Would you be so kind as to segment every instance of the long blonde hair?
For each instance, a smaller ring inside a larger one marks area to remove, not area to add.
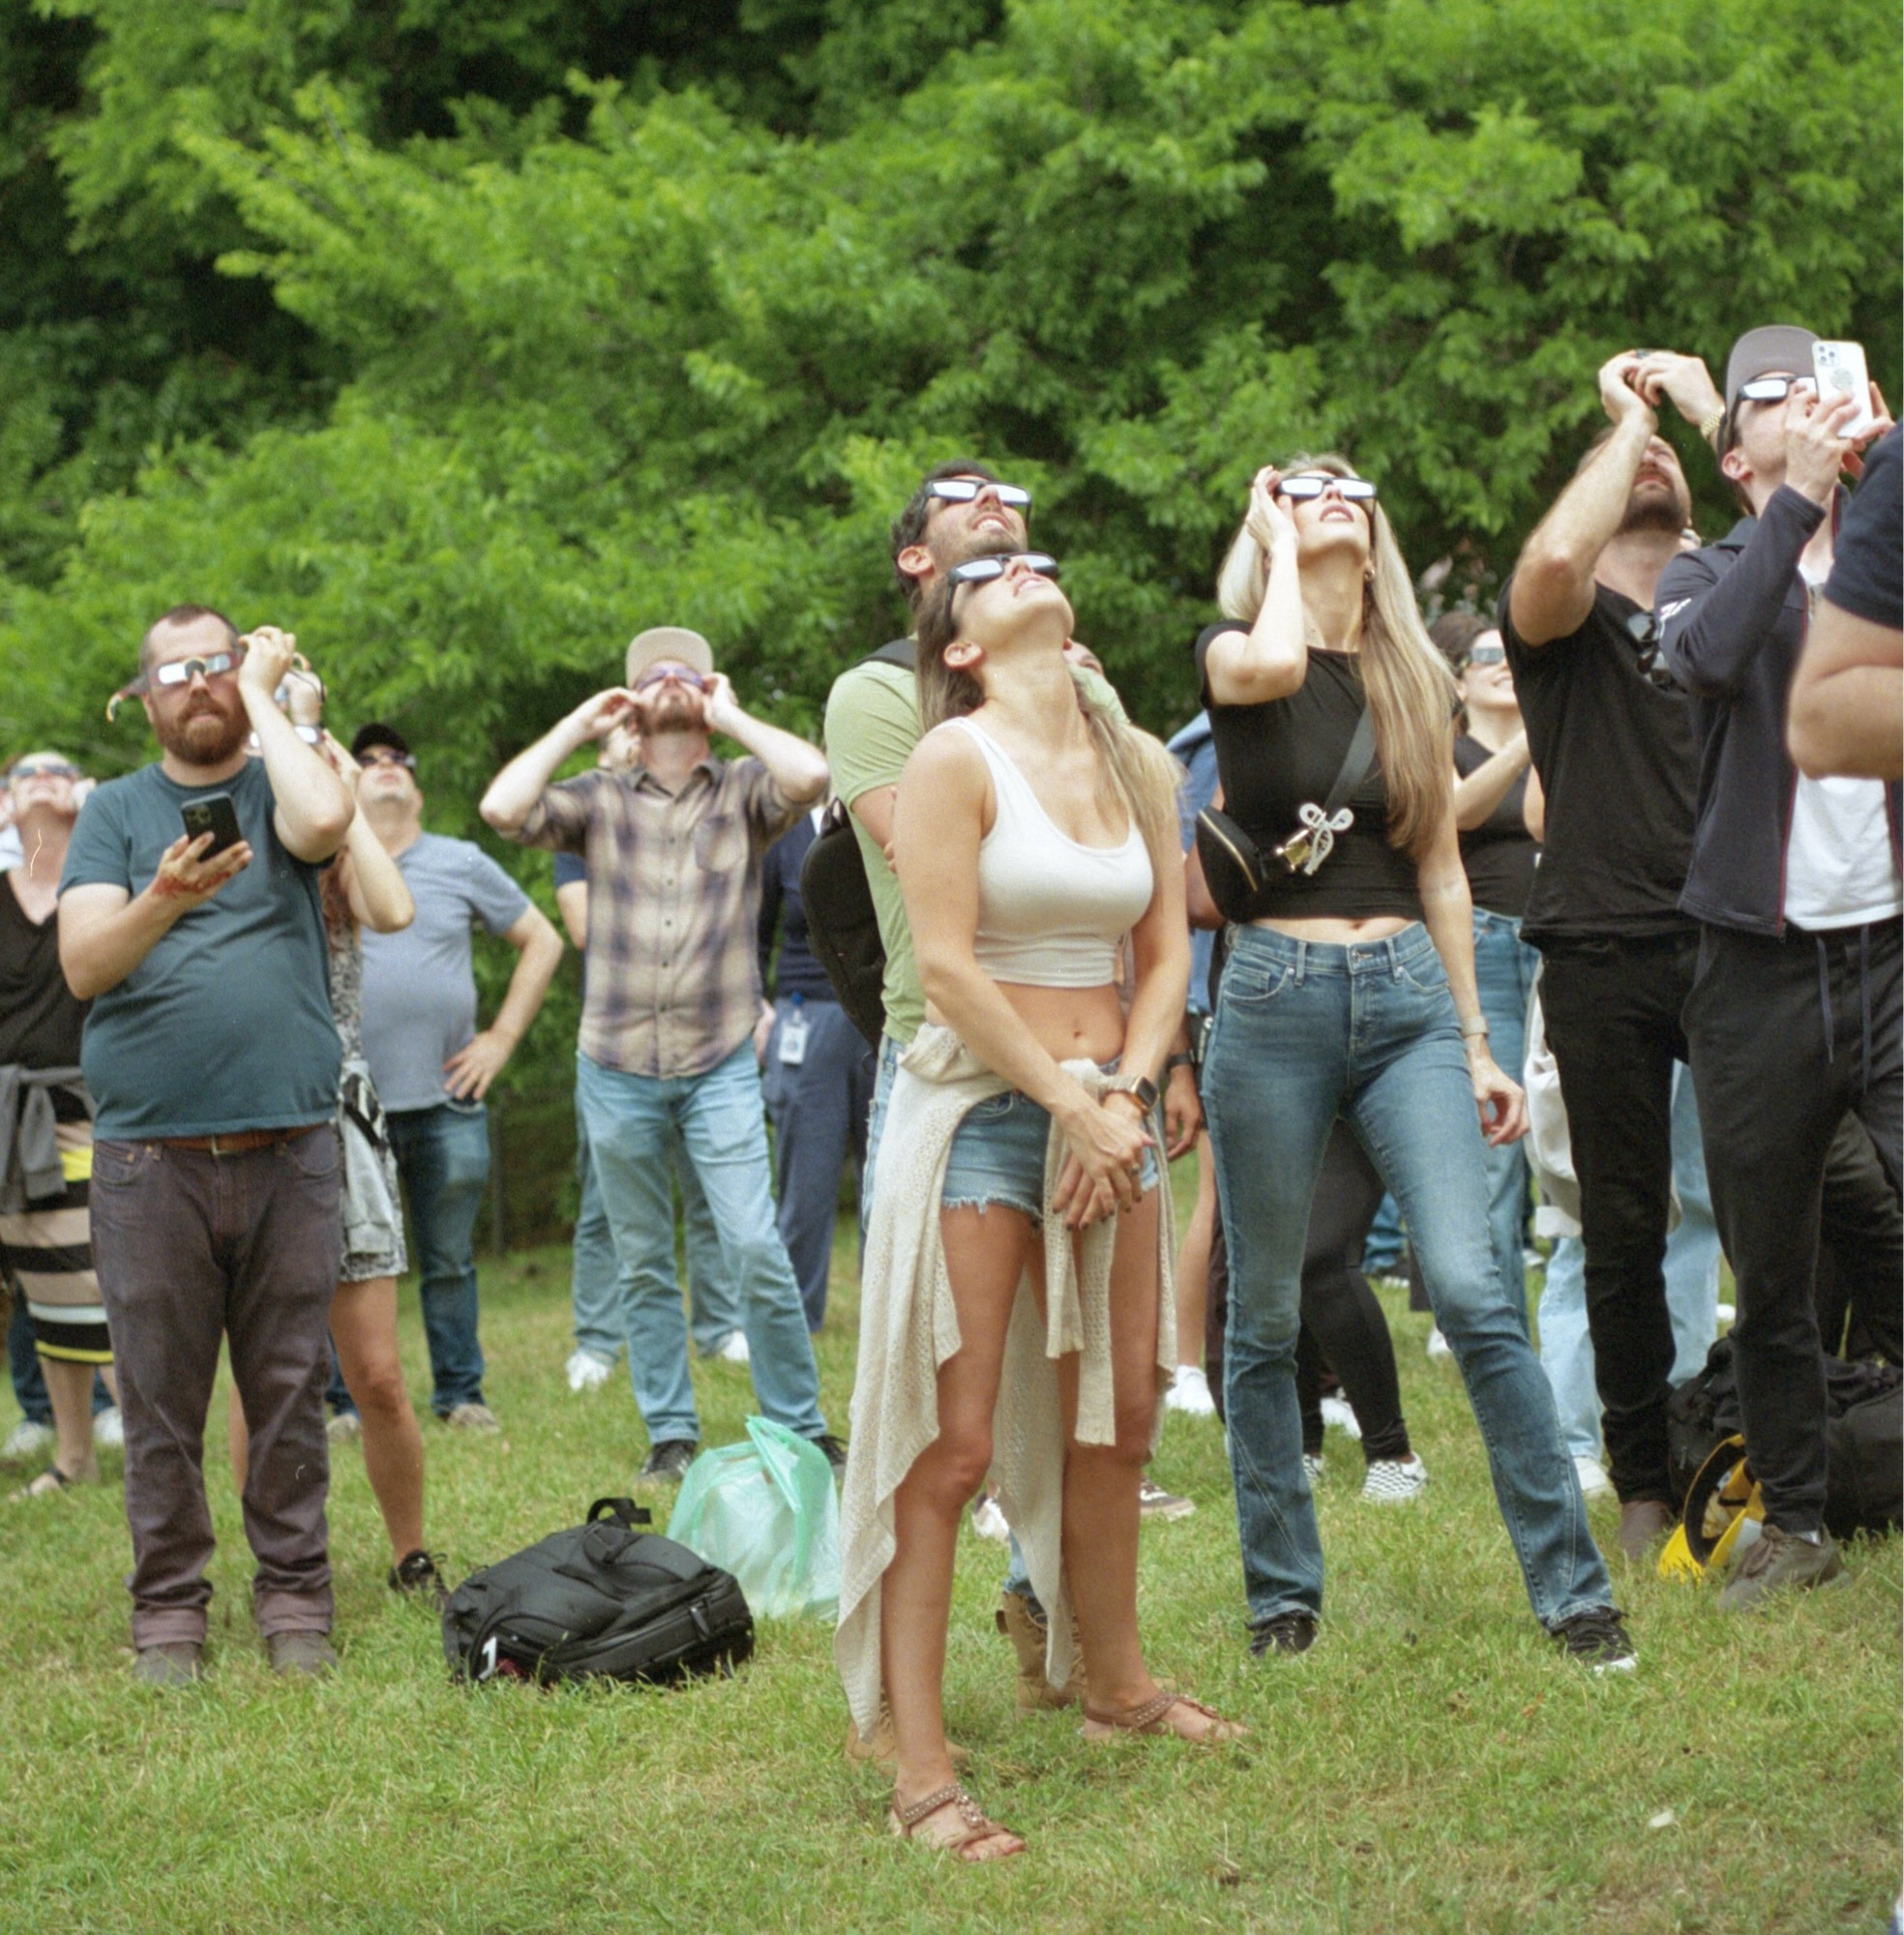
[[[1176,798],[1181,776],[1175,760],[1157,738],[1131,724],[1111,699],[1111,688],[1075,664],[1066,664],[1099,760],[1099,806],[1107,811],[1120,804],[1129,814],[1144,838],[1154,871],[1160,878],[1167,868],[1181,866]],[[943,652],[960,635],[952,615],[955,586],[943,579],[933,587],[921,605],[917,633],[918,700],[922,728],[928,732],[946,720],[974,712],[986,700],[983,685],[973,673],[947,665]]]
[[[1457,695],[1453,674],[1422,624],[1408,570],[1379,499],[1372,503],[1371,577],[1365,581],[1359,661],[1388,798],[1387,839],[1398,849],[1419,858],[1435,836],[1449,806],[1452,764],[1452,720]],[[1217,577],[1217,602],[1224,616],[1253,626],[1267,591],[1268,570],[1260,545],[1245,524],[1233,543]],[[1278,467],[1284,476],[1319,470],[1343,478],[1358,474],[1341,455],[1294,455]],[[1320,643],[1312,624],[1304,620],[1309,644]]]

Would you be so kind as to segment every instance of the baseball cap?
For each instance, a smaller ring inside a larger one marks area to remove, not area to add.
[[[713,657],[710,645],[702,635],[683,627],[662,626],[648,629],[638,635],[627,647],[625,684],[633,688],[642,671],[657,661],[666,660],[681,664],[704,675],[713,670]]]
[[[1737,409],[1740,386],[1760,376],[1776,372],[1803,376],[1812,368],[1811,346],[1819,340],[1813,332],[1796,325],[1766,325],[1746,332],[1735,342],[1727,362],[1725,383],[1726,422],[1729,433]]]
[[[359,727],[349,746],[353,759],[361,759],[366,751],[372,747],[388,747],[404,757],[410,756],[411,749],[406,739],[396,729],[380,722],[372,722]]]

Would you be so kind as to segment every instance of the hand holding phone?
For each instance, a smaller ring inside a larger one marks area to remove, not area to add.
[[[1863,346],[1854,342],[1819,341],[1811,345],[1817,395],[1820,404],[1829,404],[1845,396],[1857,400],[1858,412],[1840,427],[1839,434],[1848,440],[1859,440],[1875,427],[1876,420],[1871,407],[1871,392]]]
[[[243,838],[231,794],[220,790],[190,801],[181,806],[181,814],[187,840],[191,841],[209,833],[212,841],[198,856],[201,861],[210,859],[241,842]]]

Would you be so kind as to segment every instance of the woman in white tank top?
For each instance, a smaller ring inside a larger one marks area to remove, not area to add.
[[[1050,559],[1023,552],[956,566],[920,614],[918,668],[924,737],[907,766],[896,799],[895,859],[931,1021],[950,1029],[1009,1091],[969,1111],[954,1136],[938,1217],[961,1342],[937,1374],[938,1436],[915,1458],[895,1495],[895,1553],[883,1577],[882,1659],[897,1745],[896,1829],[975,1860],[1018,1853],[1024,1841],[986,1820],[956,1783],[942,1726],[940,1687],[953,1558],[963,1509],[987,1478],[1007,1323],[1026,1273],[1042,1300],[1047,1219],[1074,1232],[1116,1216],[1109,1299],[1116,1443],[1085,1445],[1076,1437],[1080,1356],[1057,1360],[1064,1450],[1060,1550],[1085,1661],[1086,1738],[1128,1731],[1218,1741],[1242,1731],[1191,1699],[1162,1693],[1143,1661],[1135,1614],[1140,1477],[1151,1448],[1159,1397],[1160,1218],[1170,1213],[1150,1133],[1156,1084],[1183,1012],[1189,959],[1175,799],[1176,769],[1160,744],[1114,713],[1087,709],[1065,655],[1073,615]],[[1044,1199],[1045,1150],[1055,1122],[1066,1154],[1049,1204]],[[1115,982],[1127,935],[1136,967],[1128,1016]],[[1066,1067],[1116,1065],[1109,1088]]]

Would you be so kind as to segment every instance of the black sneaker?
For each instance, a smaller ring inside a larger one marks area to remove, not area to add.
[[[1318,1632],[1318,1620],[1314,1615],[1301,1611],[1288,1611],[1270,1617],[1252,1628],[1250,1655],[1259,1658],[1274,1653],[1294,1655],[1303,1653],[1314,1646]]]
[[[844,1471],[847,1462],[848,1446],[835,1436],[825,1432],[809,1441],[817,1445],[824,1454],[834,1472],[838,1473]]]
[[[390,1569],[387,1585],[395,1592],[426,1600],[440,1611],[449,1597],[449,1590],[439,1571],[436,1556],[418,1548]]]
[[[669,1440],[653,1444],[638,1474],[642,1478],[655,1478],[677,1482],[684,1476],[695,1457],[698,1449],[698,1441]]]
[[[1548,1629],[1552,1637],[1571,1656],[1582,1661],[1596,1675],[1611,1672],[1630,1672],[1637,1669],[1637,1653],[1623,1627],[1623,1614],[1611,1606],[1587,1609]]]

